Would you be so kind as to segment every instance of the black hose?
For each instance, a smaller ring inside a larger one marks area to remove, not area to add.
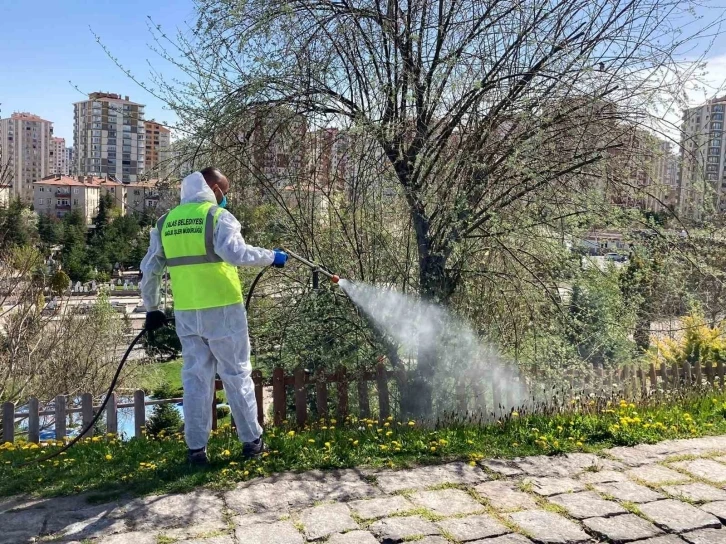
[[[245,311],[247,312],[249,309],[249,304],[250,304],[253,292],[258,282],[266,271],[271,267],[267,266],[260,271],[255,278],[248,291],[247,296],[245,302]]]

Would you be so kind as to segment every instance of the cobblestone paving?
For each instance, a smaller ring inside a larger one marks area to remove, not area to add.
[[[400,471],[370,471],[348,470],[280,475],[242,484],[226,493],[200,490],[184,495],[151,496],[102,504],[89,504],[83,496],[44,500],[19,497],[0,499],[0,544],[18,544],[50,541],[68,544],[304,544],[310,542],[333,544],[392,544],[415,541],[419,544],[571,544],[593,542],[652,544],[726,544],[726,435],[607,450],[600,455],[578,454],[551,457],[539,456],[509,460],[485,460],[475,467],[462,462]]]

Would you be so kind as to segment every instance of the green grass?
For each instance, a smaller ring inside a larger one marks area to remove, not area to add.
[[[139,369],[139,374],[136,379],[136,386],[144,390],[150,394],[162,384],[168,385],[172,390],[177,391],[179,396],[181,396],[182,384],[181,371],[183,364],[181,358],[170,362],[144,364]],[[221,399],[223,403],[227,403],[226,394],[223,390],[217,392],[217,396]],[[231,421],[228,415],[227,417],[220,419],[220,425]]]
[[[136,381],[137,386],[149,393],[162,384],[168,384],[174,389],[181,389],[182,385],[181,376],[182,360],[178,359],[170,362],[146,364],[139,367],[139,374]]]
[[[175,435],[156,440],[138,439],[122,442],[113,437],[96,438],[77,445],[65,455],[42,464],[18,468],[17,464],[58,448],[57,444],[0,446],[0,496],[24,493],[49,496],[87,491],[101,497],[105,494],[185,491],[201,485],[225,489],[238,482],[280,471],[358,467],[401,467],[458,460],[474,463],[482,458],[564,453],[578,451],[595,452],[607,447],[714,434],[726,434],[726,395],[709,393],[665,398],[653,398],[636,405],[585,400],[568,408],[572,411],[551,415],[515,414],[492,425],[480,425],[472,421],[453,423],[435,430],[409,421],[379,423],[372,421],[318,422],[303,430],[286,427],[267,429],[266,438],[272,451],[263,459],[248,461],[241,460],[241,445],[229,428],[223,428],[210,439],[209,452],[212,463],[207,470],[193,470],[185,464],[186,447],[181,436]]]

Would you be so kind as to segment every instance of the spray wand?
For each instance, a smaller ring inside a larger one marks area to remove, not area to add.
[[[338,284],[340,279],[338,275],[329,272],[317,264],[304,258],[301,256],[287,249],[283,249],[289,256],[304,264],[314,270],[312,271],[321,273],[330,279],[333,284]]]

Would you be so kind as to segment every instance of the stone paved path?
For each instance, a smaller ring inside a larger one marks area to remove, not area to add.
[[[330,544],[373,544],[415,541],[421,544],[574,544],[590,542],[653,544],[726,544],[726,436],[658,443],[630,448],[614,448],[599,455],[587,454],[482,461],[479,466],[457,463],[399,471],[366,471],[350,470],[281,475],[239,485],[235,490],[217,493],[202,489],[185,495],[154,496],[90,505],[83,496],[44,500],[18,498],[0,499],[0,544],[52,541],[68,543],[133,544],[242,544],[303,544],[307,542],[326,542]]]

